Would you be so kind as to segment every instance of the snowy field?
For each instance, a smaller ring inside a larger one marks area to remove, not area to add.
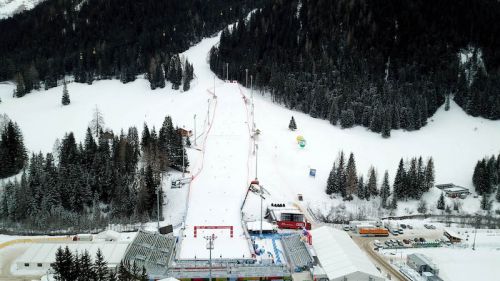
[[[133,125],[138,127],[139,133],[145,121],[151,127],[159,128],[166,114],[172,116],[175,125],[193,130],[195,113],[199,135],[207,131],[207,112],[212,96],[206,91],[216,86],[216,94],[220,96],[215,117],[215,124],[207,140],[204,160],[202,152],[194,148],[188,150],[192,174],[198,175],[191,188],[190,205],[187,215],[188,227],[198,224],[228,224],[236,226],[240,225],[239,206],[249,179],[255,175],[255,158],[252,154],[248,160],[248,139],[242,138],[249,128],[242,122],[247,115],[238,87],[232,84],[224,84],[213,75],[208,66],[207,58],[210,48],[218,42],[218,37],[203,40],[182,54],[194,65],[195,79],[189,92],[172,91],[168,83],[165,89],[150,90],[148,82],[141,78],[125,85],[115,80],[98,81],[91,85],[72,83],[68,85],[71,101],[69,106],[61,106],[62,86],[44,91],[36,91],[22,98],[13,98],[12,93],[15,86],[8,83],[0,83],[0,114],[5,113],[19,124],[24,136],[25,144],[30,151],[51,152],[56,138],[62,138],[65,133],[73,131],[78,142],[82,141],[96,105],[103,114],[106,126],[116,133]],[[500,150],[500,122],[467,116],[453,101],[448,112],[441,107],[424,128],[415,132],[393,131],[391,138],[386,139],[361,127],[344,130],[330,125],[327,121],[312,118],[305,114],[289,110],[280,105],[272,103],[268,97],[254,93],[255,107],[255,122],[261,133],[258,140],[258,177],[261,183],[272,196],[284,202],[294,202],[298,193],[304,194],[304,204],[315,210],[328,211],[330,207],[342,204],[341,200],[328,198],[324,191],[328,174],[340,150],[355,154],[358,175],[367,173],[371,165],[376,166],[380,185],[384,170],[388,170],[392,183],[400,157],[407,158],[418,156],[434,158],[436,173],[436,183],[453,183],[471,188],[471,179],[474,167],[477,161],[487,155],[498,154]],[[187,212],[182,209],[186,193],[167,191],[172,197],[165,211],[165,220],[180,222]],[[354,212],[362,208],[369,214],[378,215],[380,210],[377,200],[359,202],[355,200],[345,206]],[[406,202],[399,205],[398,214],[416,213],[416,202]],[[472,213],[479,209],[479,200],[469,197],[465,202],[464,210]],[[431,210],[435,205],[440,191],[434,189],[424,196]],[[293,114],[299,129],[294,132],[288,131],[288,122]],[[296,141],[297,135],[302,135],[307,142],[306,148],[299,148]],[[318,170],[315,178],[308,176],[310,167]],[[204,134],[196,140],[200,150]],[[239,227],[235,227],[235,238],[241,234]],[[185,230],[186,237],[192,237],[192,232]],[[249,247],[242,245],[242,252]],[[188,248],[186,255],[192,255]]]
[[[472,229],[467,229],[470,238],[465,242],[463,247],[459,245],[449,246],[451,247],[399,250],[386,250],[382,252],[396,264],[406,259],[406,255],[414,253],[421,253],[429,257],[438,267],[440,271],[439,276],[446,281],[488,280],[497,280],[500,275],[500,269],[499,265],[500,257],[500,230],[478,230],[476,238],[476,250],[472,250],[472,246],[474,234]],[[465,229],[456,230],[466,238]]]

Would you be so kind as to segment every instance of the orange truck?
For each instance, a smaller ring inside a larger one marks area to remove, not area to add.
[[[387,229],[381,228],[360,228],[359,230],[359,234],[362,236],[370,236],[381,237],[385,237],[389,236],[389,232]]]

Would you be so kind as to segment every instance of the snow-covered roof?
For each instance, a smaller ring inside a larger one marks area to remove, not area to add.
[[[357,245],[352,240],[347,233],[327,226],[322,226],[311,231],[312,237],[312,243],[318,258],[329,279],[331,280],[359,272],[369,275],[375,280],[384,280],[381,276],[379,272]]]
[[[444,231],[446,234],[447,232],[449,236],[461,239],[463,239],[461,235],[459,235],[455,232],[449,229],[445,229]]]
[[[180,281],[177,279],[172,277],[168,277],[170,278],[167,278],[159,280],[157,281]]]
[[[247,222],[247,227],[249,231],[259,231],[260,229],[260,221],[254,221],[252,222]],[[273,229],[273,225],[266,221],[262,221],[262,230],[265,231],[272,231]]]
[[[94,259],[98,249],[100,249],[105,260],[111,266],[115,266],[120,263],[120,262],[125,255],[129,243],[125,242],[74,242],[52,243],[36,243],[30,244],[26,252],[15,261],[19,263],[51,263],[55,262],[55,254],[58,248],[64,248],[67,246],[71,252],[75,253],[78,252],[80,254],[87,250],[92,259]]]
[[[112,230],[107,230],[102,232],[98,234],[97,234],[96,238],[98,239],[102,239],[109,240],[117,241],[119,240],[121,236],[120,233],[117,232]]]
[[[445,188],[444,191],[447,192],[468,192],[469,190],[467,188],[458,186],[453,186],[455,187]]]

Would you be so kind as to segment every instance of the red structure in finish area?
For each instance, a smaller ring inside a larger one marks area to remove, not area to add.
[[[194,226],[194,238],[198,237],[197,236],[197,229],[229,229],[230,231],[230,237],[233,238],[233,226]]]

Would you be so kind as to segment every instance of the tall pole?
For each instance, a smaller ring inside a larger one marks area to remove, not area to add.
[[[207,116],[207,120],[209,126],[210,124],[210,111],[209,113],[210,107],[210,99],[208,99],[208,103]]]
[[[213,242],[217,237],[213,234],[209,236],[205,236],[204,238],[208,241],[207,248],[209,251],[209,280],[212,281],[212,249],[214,249],[214,245]]]
[[[245,85],[246,88],[248,88],[248,68],[245,69],[246,74]]]
[[[258,145],[256,144],[254,144],[255,153],[256,157],[255,168],[255,180],[258,180],[258,172],[257,174],[258,170]]]
[[[196,142],[196,134],[197,136],[196,131],[196,114],[194,114],[194,142],[195,146],[197,145]]]
[[[160,187],[162,186],[163,182],[163,174],[162,172],[161,178],[161,182],[159,188],[158,186],[156,191],[157,199],[157,227],[159,233],[160,231],[160,207],[159,201]]]
[[[182,150],[181,148],[182,158],[182,176],[184,179],[185,173],[185,155],[184,146],[184,142],[181,142]]]
[[[260,237],[262,240],[262,235],[263,229],[262,231],[263,211],[263,192],[262,187],[263,186],[259,185],[260,189]]]

